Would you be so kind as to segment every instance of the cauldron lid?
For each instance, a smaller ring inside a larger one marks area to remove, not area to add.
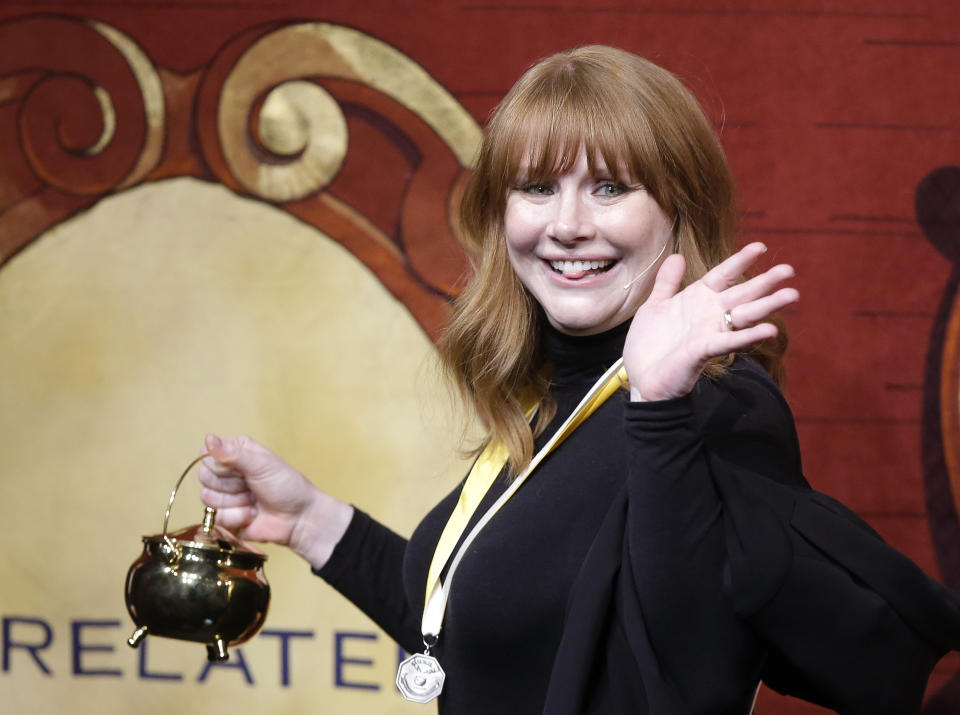
[[[215,523],[216,509],[206,506],[203,523],[189,526],[176,532],[143,537],[143,542],[154,543],[163,543],[167,539],[179,545],[222,552],[243,553],[258,557],[265,561],[267,557],[264,553],[236,536],[225,528]]]

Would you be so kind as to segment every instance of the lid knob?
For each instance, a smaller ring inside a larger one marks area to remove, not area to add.
[[[215,522],[216,509],[208,506],[205,510],[202,522],[203,533],[208,536],[213,529]]]

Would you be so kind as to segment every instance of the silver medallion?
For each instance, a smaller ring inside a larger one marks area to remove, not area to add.
[[[414,654],[400,663],[396,681],[397,688],[405,699],[419,703],[428,703],[439,695],[442,689],[445,675],[438,661],[433,657],[427,654]]]

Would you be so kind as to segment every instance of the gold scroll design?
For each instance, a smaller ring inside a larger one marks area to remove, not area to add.
[[[357,30],[328,23],[314,22],[253,28],[223,48],[202,79],[197,102],[198,137],[207,164],[220,181],[234,190],[275,204],[316,227],[354,253],[411,312],[430,336],[436,337],[446,320],[447,303],[467,267],[454,217],[458,195],[481,138],[481,128],[449,92],[414,61],[391,46]],[[337,191],[336,179],[349,152],[364,152],[364,145],[350,144],[349,119],[369,121],[411,156],[401,213],[390,227],[372,221],[363,207]]]
[[[0,121],[0,141],[6,160],[0,188],[0,265],[45,230],[109,193],[121,191],[142,181],[159,162],[163,148],[165,109],[160,77],[145,53],[126,35],[103,22],[51,16],[34,16],[0,23],[0,97],[0,114],[14,112],[16,121]]]
[[[389,45],[355,30],[325,23],[272,24],[248,28],[218,50],[206,66],[185,76],[155,67],[133,40],[104,23],[56,16],[30,16],[0,24],[0,141],[6,160],[0,180],[0,265],[51,227],[102,198],[145,181],[184,175],[220,181],[233,190],[277,205],[313,226],[354,253],[407,308],[428,334],[435,338],[446,321],[448,304],[466,267],[455,218],[458,196],[480,138],[480,128],[454,98],[419,65]],[[363,144],[349,143],[349,120],[360,116],[402,147],[411,164],[402,181],[402,203],[393,219],[337,190],[337,177],[349,153],[363,152]]]

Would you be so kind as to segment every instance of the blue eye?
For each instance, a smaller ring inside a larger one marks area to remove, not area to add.
[[[629,191],[631,189],[623,184],[610,181],[604,181],[599,184],[596,190],[596,193],[602,196],[609,197],[619,196]]]
[[[553,191],[552,187],[547,184],[542,184],[535,183],[531,184],[520,186],[520,191],[536,195],[551,195]]]

